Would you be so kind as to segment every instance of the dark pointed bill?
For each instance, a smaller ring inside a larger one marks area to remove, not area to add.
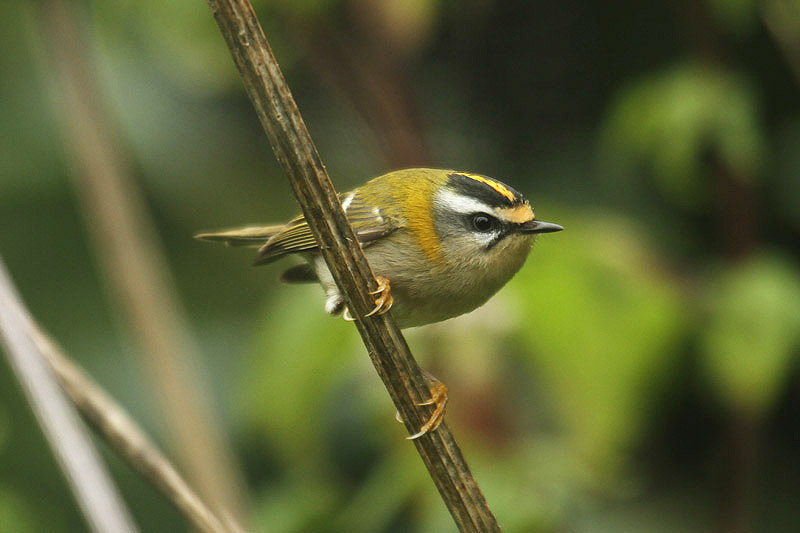
[[[532,220],[518,225],[516,230],[521,233],[547,233],[561,231],[565,228],[557,224],[536,220]]]

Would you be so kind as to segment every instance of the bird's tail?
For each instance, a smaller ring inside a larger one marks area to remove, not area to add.
[[[230,229],[217,232],[200,233],[194,236],[198,239],[209,241],[221,242],[229,246],[248,246],[255,247],[262,246],[269,239],[276,234],[285,229],[285,225],[274,225],[272,226],[250,226]]]

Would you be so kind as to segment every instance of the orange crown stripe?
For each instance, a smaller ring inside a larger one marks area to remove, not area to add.
[[[512,202],[516,200],[515,195],[506,187],[502,184],[491,179],[480,175],[462,172],[456,173],[487,185]]]

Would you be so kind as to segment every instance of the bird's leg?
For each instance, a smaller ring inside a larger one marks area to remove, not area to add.
[[[394,300],[391,293],[390,283],[388,279],[382,276],[376,276],[376,280],[378,283],[378,288],[374,291],[370,291],[370,295],[377,295],[375,302],[375,307],[364,317],[369,317],[378,314],[378,315],[386,313],[392,307]],[[343,313],[343,318],[347,321],[353,321],[355,320],[350,313],[348,308],[344,306]]]
[[[378,282],[378,286],[376,290],[369,293],[372,295],[378,295],[375,301],[375,308],[366,315],[364,316],[368,317],[376,314],[383,314],[389,311],[393,304],[394,300],[391,294],[391,289],[389,280],[382,276],[376,276],[376,281]]]
[[[429,432],[434,431],[439,427],[443,420],[448,399],[448,389],[446,385],[426,370],[422,369],[423,376],[429,388],[431,395],[430,399],[417,404],[418,406],[434,405],[434,411],[417,433],[406,438],[412,440],[419,438]],[[398,410],[395,416],[399,423],[403,421]]]

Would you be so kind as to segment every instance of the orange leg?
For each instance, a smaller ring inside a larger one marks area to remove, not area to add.
[[[412,440],[419,438],[429,432],[435,431],[442,422],[445,412],[448,399],[448,389],[446,385],[427,371],[422,370],[424,378],[429,387],[431,395],[430,399],[417,404],[421,406],[431,405],[435,406],[433,412],[429,418],[417,433],[406,438]],[[398,421],[402,422],[398,412],[395,417]]]
[[[376,276],[376,280],[378,283],[378,287],[375,291],[371,291],[369,294],[378,296],[375,300],[375,307],[364,317],[369,317],[378,314],[378,315],[383,314],[389,311],[393,304],[394,300],[391,293],[390,283],[388,279],[382,276]],[[348,308],[346,306],[343,311],[343,318],[347,321],[353,321],[355,320],[350,313]]]
[[[383,314],[389,311],[393,304],[394,300],[391,294],[391,289],[389,280],[382,276],[376,276],[376,280],[378,283],[378,287],[375,291],[371,291],[370,294],[378,296],[375,301],[375,308],[366,315],[364,316],[368,317],[376,314]]]

